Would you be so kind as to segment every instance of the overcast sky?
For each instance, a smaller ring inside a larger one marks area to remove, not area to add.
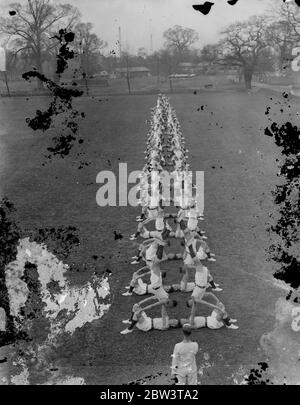
[[[163,43],[163,32],[171,26],[178,25],[195,29],[200,35],[200,45],[214,42],[218,37],[218,32],[227,25],[236,21],[246,19],[252,15],[264,13],[271,0],[239,0],[235,6],[228,5],[226,0],[210,0],[215,3],[209,15],[205,16],[192,8],[192,4],[202,4],[204,0],[120,0],[70,0],[69,3],[76,5],[80,10],[84,20],[94,23],[94,31],[103,39],[108,42],[109,46],[106,51],[113,50],[117,51],[118,27],[121,26],[123,48],[128,47],[130,52],[134,52],[140,47],[144,47],[149,51],[151,32],[153,36],[153,47],[154,51],[162,47]]]
[[[252,15],[264,13],[272,4],[281,0],[239,0],[235,6],[228,5],[227,0],[209,0],[215,3],[209,14],[205,16],[192,8],[192,4],[203,4],[206,0],[50,0],[59,3],[69,3],[77,7],[81,11],[83,21],[93,23],[95,33],[109,44],[103,53],[108,53],[113,50],[118,52],[118,27],[121,27],[123,49],[135,54],[139,47],[143,47],[150,51],[151,37],[152,33],[154,51],[159,49],[164,45],[163,32],[174,25],[179,25],[194,29],[200,34],[200,40],[197,45],[201,47],[206,44],[215,42],[218,38],[218,33],[225,27],[233,22],[247,19]],[[0,0],[0,5],[4,6],[15,1],[24,2],[28,0]]]

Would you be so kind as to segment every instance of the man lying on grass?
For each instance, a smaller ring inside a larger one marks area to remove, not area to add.
[[[143,301],[138,304],[134,304],[132,311],[132,315],[130,319],[122,321],[125,324],[129,324],[129,327],[119,333],[124,335],[130,333],[134,330],[134,327],[142,331],[147,332],[151,330],[166,330],[170,328],[177,328],[181,326],[179,320],[173,319],[169,319],[166,309],[166,307],[177,307],[177,301],[173,300],[169,300],[163,304],[155,303],[157,304],[150,305],[145,308],[142,308]],[[145,309],[149,309],[159,305],[161,305],[161,318],[152,318],[146,315]]]

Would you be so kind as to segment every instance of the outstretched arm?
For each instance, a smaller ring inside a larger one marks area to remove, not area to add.
[[[174,350],[172,356],[171,374],[173,376],[175,376],[177,374],[178,362],[178,347],[179,346],[175,345]]]
[[[209,292],[205,292],[204,298],[205,297],[209,297],[213,299],[218,307],[218,309],[221,302],[220,301],[213,293]]]
[[[143,267],[135,272],[136,273],[133,273],[132,279],[130,283],[129,294],[133,294],[132,293],[136,285],[138,280],[150,274],[151,274],[151,272],[148,266],[145,266]],[[146,270],[147,268],[148,270],[149,271],[142,273],[142,272]]]
[[[190,323],[193,328],[194,325],[194,320],[196,312],[196,305],[197,305],[195,301],[193,300],[192,302],[192,306],[190,318]]]
[[[147,310],[160,306],[162,306],[164,303],[160,301],[159,301],[155,303],[154,303],[143,308],[144,311]]]
[[[203,304],[214,309],[216,309],[220,311],[225,315],[225,313],[220,306],[212,304],[207,301],[203,299],[201,300],[198,301],[198,302]]]
[[[152,297],[149,297],[139,302],[139,304],[140,306],[144,304],[148,303],[152,301],[158,301],[156,297],[154,296],[150,296]]]
[[[162,319],[162,323],[163,329],[166,329],[168,327],[167,322],[167,315],[168,317],[165,305],[162,305],[161,309]]]
[[[137,279],[145,276],[146,275],[150,274],[151,272],[149,268],[149,266],[145,266],[139,269],[133,274],[133,278]],[[147,269],[149,270],[147,272],[143,272]]]

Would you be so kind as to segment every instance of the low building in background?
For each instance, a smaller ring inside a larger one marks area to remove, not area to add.
[[[129,67],[128,70],[125,66],[124,68],[116,68],[114,73],[117,78],[121,78],[122,77],[126,78],[128,73],[130,78],[150,77],[151,75],[150,71],[148,68],[144,67]]]

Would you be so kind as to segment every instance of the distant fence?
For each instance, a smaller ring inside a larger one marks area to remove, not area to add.
[[[130,78],[130,94],[156,94],[160,92],[167,93],[176,93],[217,91],[236,90],[243,88],[244,86],[243,80],[236,75],[201,75],[186,78],[180,77],[158,77],[154,76],[148,77]],[[125,78],[110,79],[88,78],[81,80],[71,79],[61,80],[60,85],[71,87],[82,90],[85,96],[104,96],[129,94],[128,82]],[[41,94],[45,95],[50,94],[46,89],[42,91],[37,89],[37,83],[35,79],[30,83],[22,79],[21,74],[11,73],[8,72],[7,76],[10,92],[12,96],[38,95]],[[3,76],[1,76],[0,87],[0,94],[3,96],[7,95],[7,89]]]

